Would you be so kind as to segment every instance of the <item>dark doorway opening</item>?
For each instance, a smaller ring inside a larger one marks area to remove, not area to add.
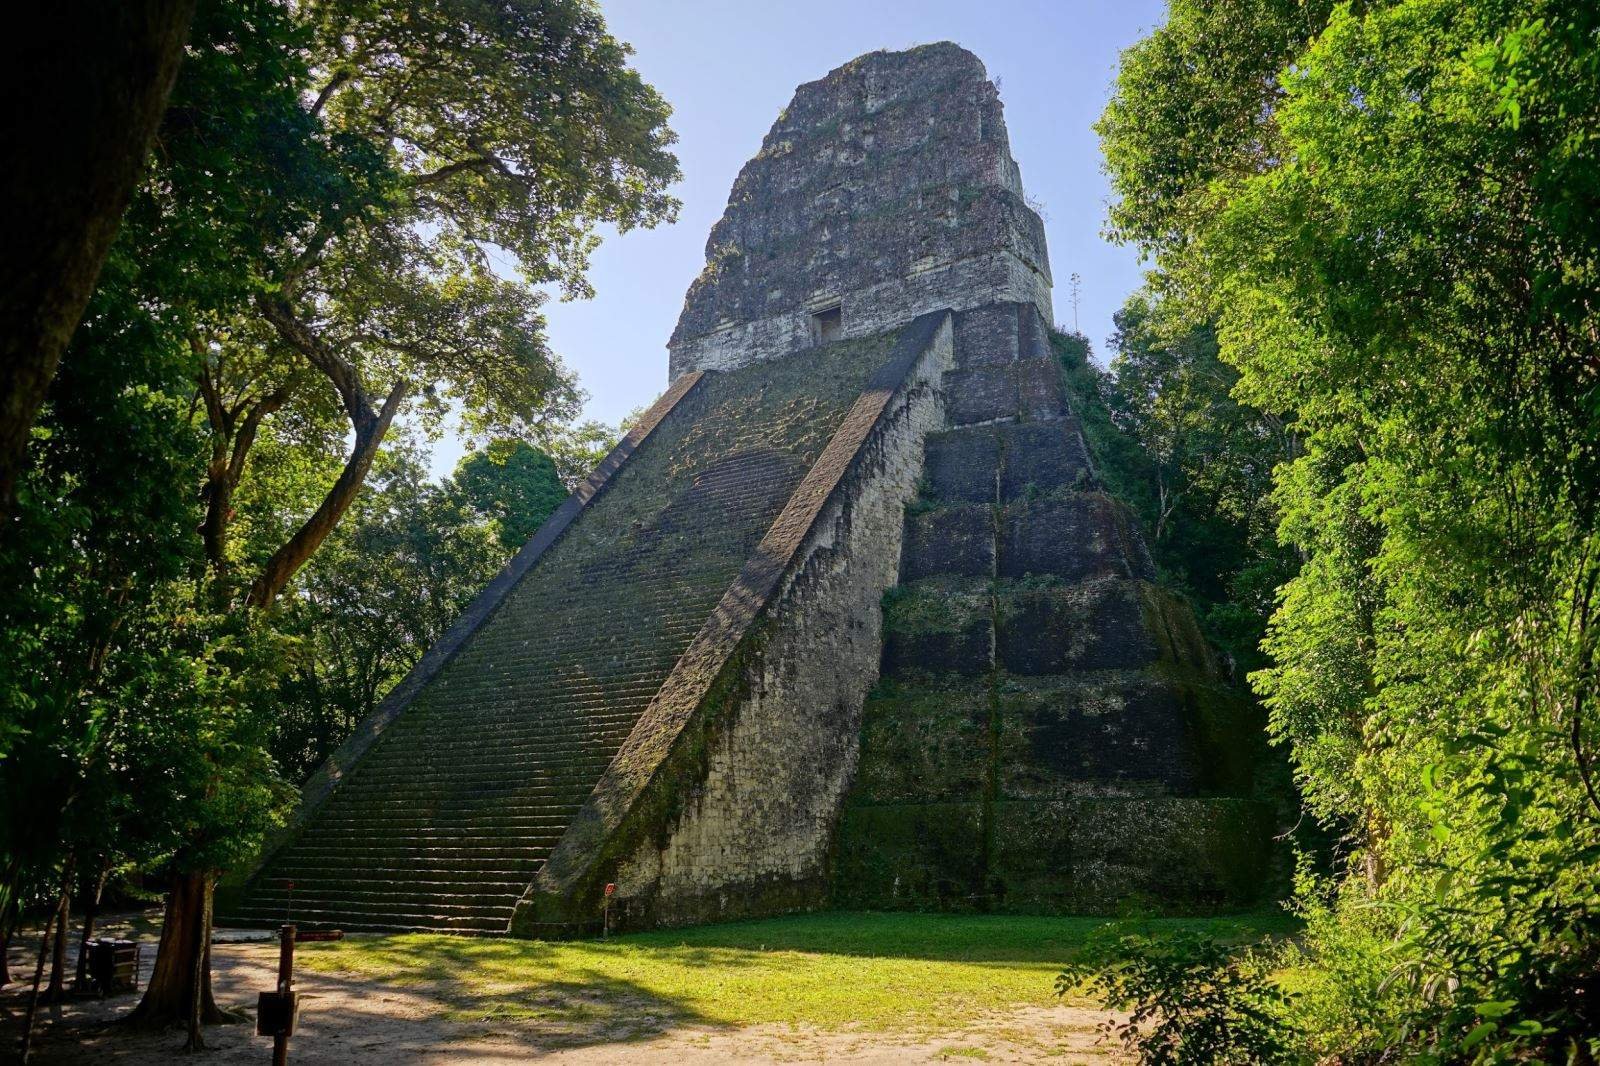
[[[839,304],[815,313],[812,317],[812,329],[814,342],[822,346],[838,340],[842,337],[842,311]]]

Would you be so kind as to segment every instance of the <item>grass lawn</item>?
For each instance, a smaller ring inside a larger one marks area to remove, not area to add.
[[[1054,975],[1104,918],[856,913],[834,912],[621,936],[607,941],[552,942],[469,938],[427,934],[353,938],[330,944],[306,944],[297,956],[301,967],[319,974],[425,989],[448,1004],[451,1016],[462,1020],[495,1018],[587,1023],[626,1013],[684,1022],[734,1026],[799,1022],[820,1028],[907,1029],[954,1026],[996,1008],[1052,1004]],[[1153,919],[1147,924],[1156,929],[1203,929],[1215,936],[1242,941],[1292,934],[1297,924],[1282,915],[1261,914],[1209,919]]]

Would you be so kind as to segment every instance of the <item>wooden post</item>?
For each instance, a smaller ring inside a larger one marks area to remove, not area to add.
[[[277,991],[286,994],[292,990],[293,968],[293,960],[296,930],[295,925],[287,923],[280,928],[280,950]],[[289,1035],[286,1031],[274,1035],[273,1066],[287,1066],[287,1059]]]

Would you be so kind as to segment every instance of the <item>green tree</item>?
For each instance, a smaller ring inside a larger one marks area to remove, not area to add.
[[[406,415],[431,426],[457,403],[474,430],[495,428],[525,437],[571,416],[577,398],[570,379],[545,344],[537,285],[554,284],[570,296],[589,293],[584,274],[600,223],[624,230],[673,218],[677,204],[664,190],[678,175],[664,101],[627,66],[628,49],[608,34],[597,11],[579,0],[555,0],[506,6],[448,0],[400,9],[358,0],[328,0],[299,8],[307,38],[296,54],[307,104],[302,113],[337,191],[301,219],[261,234],[264,257],[251,315],[200,330],[194,343],[209,354],[201,380],[217,454],[209,481],[208,546],[219,572],[246,561],[241,579],[250,606],[268,606],[333,529],[355,496],[394,419]],[[236,559],[228,544],[232,499],[248,473],[253,431],[267,419],[290,420],[309,446],[353,439],[337,477],[280,543],[253,545],[251,559]],[[491,268],[491,256],[509,257],[522,279],[509,282]]]
[[[539,447],[554,463],[559,480],[568,491],[575,489],[594,470],[633,423],[642,413],[642,409],[631,413],[616,427],[592,420],[561,427],[540,437]]]
[[[503,548],[509,553],[519,550],[569,494],[553,460],[541,450],[523,441],[499,438],[482,449],[470,453],[461,460],[454,475],[454,487],[473,509],[496,524],[496,534]]]
[[[11,142],[20,147],[0,176],[0,202],[7,204],[0,262],[0,520],[8,519],[29,433],[59,360],[83,314],[126,207],[143,171],[151,140],[174,82],[195,7],[194,0],[120,0],[57,8],[22,33],[13,33],[5,64],[7,98],[33,101],[12,114]]]
[[[568,417],[577,394],[545,343],[534,285],[550,283],[578,296],[597,225],[650,225],[671,217],[677,204],[664,191],[677,174],[663,101],[627,66],[628,51],[582,0],[490,5],[464,0],[408,5],[231,0],[198,10],[190,52],[157,136],[155,167],[133,201],[75,355],[84,373],[58,378],[42,433],[80,450],[50,460],[34,488],[28,532],[9,559],[22,574],[59,575],[61,590],[43,578],[8,604],[7,627],[26,654],[7,676],[8,703],[0,735],[15,751],[54,707],[95,701],[112,658],[95,653],[98,630],[55,633],[82,616],[120,640],[136,632],[170,633],[173,683],[229,700],[262,687],[229,683],[235,673],[271,679],[281,645],[270,610],[353,504],[396,418],[427,429],[454,406],[475,431],[537,432]],[[140,1013],[152,1022],[185,1018],[198,1045],[198,1023],[216,1016],[205,959],[212,880],[255,820],[207,820],[203,810],[231,810],[232,781],[247,782],[262,740],[249,703],[207,704],[217,724],[187,747],[212,774],[194,796],[184,846],[162,863],[176,874],[168,899],[163,951]],[[85,446],[124,447],[111,411],[139,396],[179,422],[146,475],[122,486],[162,504],[121,533],[117,497],[87,493],[124,468]],[[104,538],[109,580],[94,569],[93,544],[57,553],[47,532],[70,519]],[[164,575],[141,563],[138,529],[174,571]],[[511,283],[488,266],[509,256],[523,277]],[[51,655],[93,665],[93,670],[53,671]],[[202,515],[172,516],[192,506],[191,485],[202,485]],[[167,612],[182,602],[194,616],[178,625]],[[181,662],[191,661],[207,683],[189,682]],[[196,428],[208,454],[193,455]]]
[[[1296,454],[1296,441],[1286,419],[1240,402],[1232,395],[1239,373],[1221,360],[1214,328],[1209,323],[1189,324],[1150,292],[1135,293],[1115,317],[1114,351],[1105,390],[1112,423],[1139,443],[1144,462],[1135,499],[1152,534],[1152,552],[1167,581],[1189,594],[1209,635],[1245,670],[1263,665],[1256,651],[1275,603],[1275,590],[1294,573],[1294,556],[1276,543],[1277,512],[1271,500],[1273,470]]]
[[[247,253],[230,273],[248,288],[244,305],[192,318],[189,339],[213,455],[206,469],[204,544],[218,603],[251,612],[272,606],[351,508],[396,418],[430,428],[454,406],[475,432],[497,427],[523,436],[569,416],[577,397],[569,376],[545,345],[536,284],[553,283],[572,296],[589,292],[583,278],[597,225],[651,225],[673,216],[677,205],[664,190],[677,175],[664,101],[627,66],[628,49],[609,35],[597,11],[579,0],[495,6],[460,0],[406,6],[332,0],[298,6],[261,5],[281,31],[241,38],[232,53],[239,73],[191,107],[171,109],[195,130],[221,126],[241,160],[227,180],[204,189],[230,204],[264,204],[268,210],[223,215],[242,222]],[[244,99],[251,81],[271,83],[271,108]],[[510,257],[522,276],[513,283],[491,269],[491,256]],[[257,454],[266,437],[282,445]]]
[[[1356,7],[1175,3],[1167,27],[1129,53],[1101,130],[1120,201],[1112,227],[1153,254],[1176,313],[1216,323],[1222,358],[1239,370],[1238,399],[1291,419],[1304,451],[1280,469],[1275,496],[1283,537],[1306,561],[1283,591],[1265,646],[1273,663],[1256,676],[1278,738],[1289,746],[1311,809],[1350,831],[1355,877],[1334,889],[1310,891],[1313,961],[1325,974],[1304,1021],[1307,1050],[1320,1055],[1595,1061],[1600,1017],[1586,992],[1600,968],[1600,792],[1596,791],[1594,705],[1600,680],[1594,594],[1600,579],[1600,220],[1600,12],[1588,5],[1517,0],[1399,0]],[[1188,112],[1184,95],[1214,89]]]
[[[128,863],[183,881],[193,871],[257,845],[283,799],[261,743],[262,726],[252,707],[239,701],[249,637],[200,605],[205,563],[193,531],[201,514],[193,491],[205,444],[189,420],[190,363],[179,325],[140,300],[141,259],[119,243],[36,428],[31,468],[19,485],[18,512],[0,560],[7,595],[0,599],[0,641],[10,652],[0,659],[0,805],[31,816],[0,820],[0,898],[10,903],[4,919],[15,921],[18,903],[65,897],[79,878],[94,883],[105,870]],[[204,947],[196,927],[173,925],[168,934]],[[175,1017],[192,1017],[186,1001]]]

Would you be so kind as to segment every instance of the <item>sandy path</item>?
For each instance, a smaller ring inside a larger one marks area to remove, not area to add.
[[[1069,1007],[1027,1008],[989,1015],[956,1031],[930,1033],[825,1031],[769,1025],[733,1028],[678,1024],[667,1018],[639,1015],[619,1023],[613,1011],[596,1011],[603,1022],[554,1025],[533,1021],[449,1021],[443,1016],[449,1005],[441,995],[426,989],[398,989],[333,975],[304,972],[296,982],[302,994],[301,1025],[291,1047],[291,1063],[393,1066],[403,1063],[488,1064],[548,1060],[575,1066],[650,1063],[820,1062],[870,1064],[951,1061],[1106,1063],[1116,1061],[1095,1041],[1100,1012]],[[43,1012],[34,1063],[115,1063],[136,1066],[181,1061],[182,1032],[148,1033],[130,1031],[112,1023],[133,1008],[136,995],[106,1000],[75,1000],[56,1010]],[[220,943],[213,948],[217,999],[226,1007],[247,1007],[253,1016],[255,993],[274,984],[277,952],[275,943]],[[194,1061],[221,1064],[270,1062],[270,1041],[253,1035],[253,1022],[207,1028],[208,1053]],[[0,1062],[13,1061],[25,1001],[19,984],[0,993]],[[31,978],[33,961],[23,956],[38,943],[36,939],[12,953],[13,976]],[[147,940],[145,967],[155,944]]]

